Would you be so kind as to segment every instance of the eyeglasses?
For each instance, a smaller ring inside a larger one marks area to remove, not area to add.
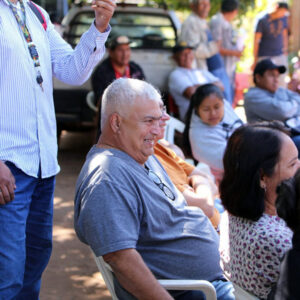
[[[157,174],[151,170],[146,166],[145,167],[148,173],[148,175],[155,184],[164,192],[165,196],[167,196],[170,200],[174,201],[175,200],[175,196],[170,188],[166,185],[165,185]]]

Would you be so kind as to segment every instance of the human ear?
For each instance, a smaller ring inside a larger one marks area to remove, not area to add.
[[[110,121],[110,125],[112,129],[113,132],[116,133],[120,131],[121,117],[116,113],[115,113],[111,115]]]
[[[267,184],[266,183],[266,176],[262,174],[262,172],[259,173],[261,173],[260,175],[260,181],[259,183],[261,188],[266,191]]]

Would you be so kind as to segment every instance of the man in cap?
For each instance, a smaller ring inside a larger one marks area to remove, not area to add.
[[[253,78],[256,86],[249,89],[249,90],[244,97],[245,105],[245,110],[248,122],[252,122],[264,120],[275,120],[284,121],[292,117],[300,114],[300,98],[299,94],[284,88],[279,87],[279,75],[286,72],[286,67],[282,65],[280,66],[275,64],[269,59],[265,59],[256,64],[254,71]]]
[[[100,122],[101,108],[101,98],[104,91],[106,87],[116,79],[123,77],[128,78],[132,78],[144,80],[145,76],[143,71],[139,65],[132,61],[130,61],[131,56],[130,39],[126,36],[115,36],[107,45],[109,57],[102,62],[95,70],[92,76],[92,85],[96,102],[98,103],[99,111],[99,121],[97,122],[98,126],[98,132],[97,136],[99,136],[101,132],[99,126]]]
[[[219,86],[223,91],[224,89],[223,85],[220,80],[207,70],[203,69],[193,68],[193,63],[195,58],[192,45],[191,47],[185,42],[179,42],[173,49],[173,57],[176,62],[178,66],[171,73],[169,77],[168,87],[170,93],[174,99],[177,106],[179,110],[179,116],[181,120],[184,120],[189,104],[191,98],[197,88],[201,85],[209,83],[213,83]]]

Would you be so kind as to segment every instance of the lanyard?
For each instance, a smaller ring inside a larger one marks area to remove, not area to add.
[[[39,68],[40,66],[39,56],[35,45],[32,40],[31,36],[28,29],[26,25],[26,15],[23,0],[19,0],[22,12],[24,17],[24,21],[21,19],[17,11],[16,7],[12,5],[12,3],[8,0],[9,6],[11,9],[16,19],[16,20],[20,27],[23,33],[25,39],[28,45],[28,48],[29,52],[34,64],[34,68]],[[37,69],[36,69],[37,71],[36,81],[40,86],[43,91],[43,85],[42,87],[43,80],[42,76],[39,70]]]

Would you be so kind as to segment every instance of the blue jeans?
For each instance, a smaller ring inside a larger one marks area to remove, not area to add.
[[[15,178],[17,187],[15,191],[15,197],[13,201],[0,207],[0,299],[11,300],[9,299],[26,300],[32,300],[39,299],[39,293],[42,273],[47,265],[51,254],[52,246],[52,235],[53,201],[55,181],[55,176],[46,179],[36,178],[27,175],[19,169],[13,163],[6,162]]]
[[[232,89],[231,85],[230,80],[226,72],[225,68],[218,68],[220,69],[211,70],[210,72],[219,79],[222,83],[224,87],[224,96],[227,101],[231,104],[232,104],[233,100]]]

